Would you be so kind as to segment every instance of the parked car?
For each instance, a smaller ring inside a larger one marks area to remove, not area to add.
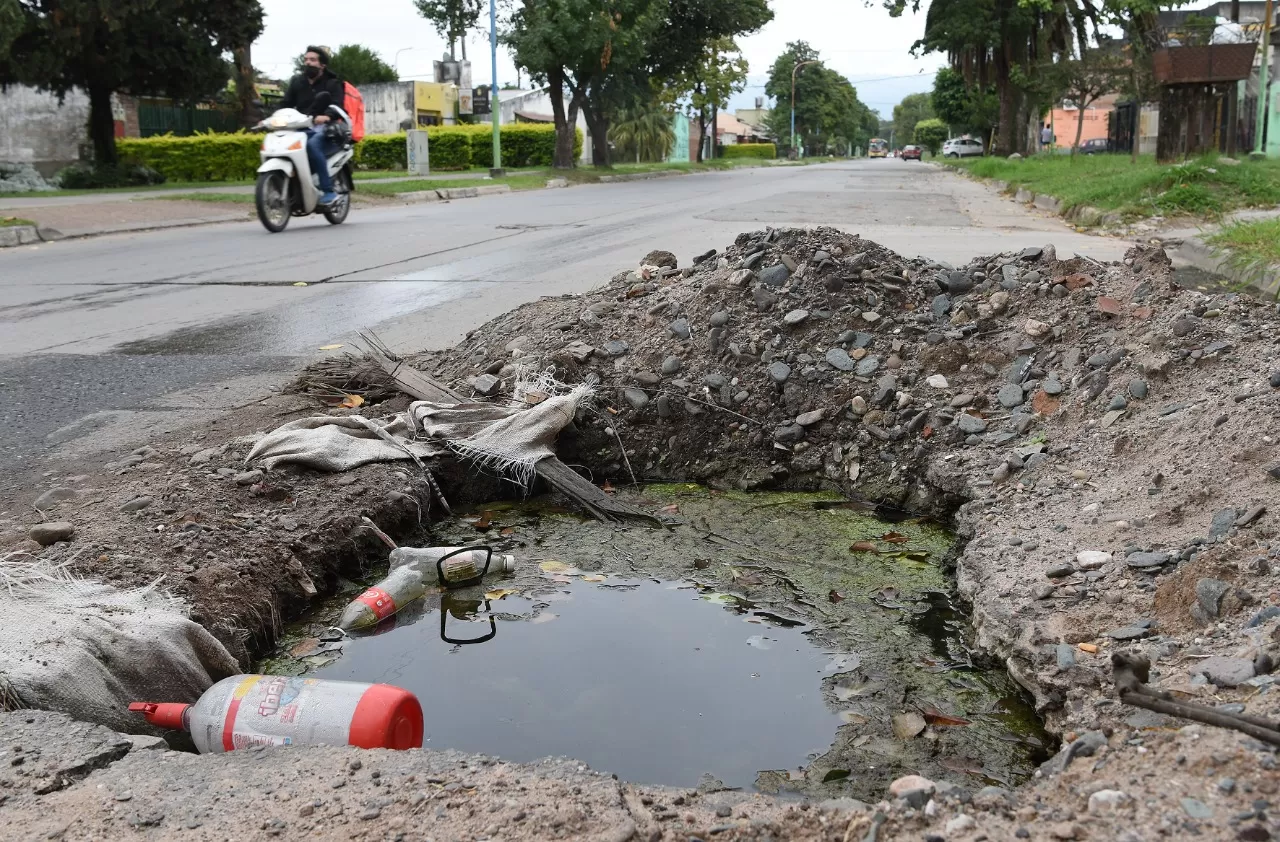
[[[943,148],[943,157],[958,158],[984,155],[984,148],[982,142],[971,138],[955,138],[945,142]]]
[[[903,147],[901,154],[901,158],[905,160],[922,160],[923,149],[921,147],[914,145],[908,145]]]
[[[1103,153],[1107,153],[1111,151],[1109,140],[1105,138],[1094,138],[1082,142],[1080,146],[1080,152],[1089,155]]]

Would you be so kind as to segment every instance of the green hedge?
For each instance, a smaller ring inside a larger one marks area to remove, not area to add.
[[[730,144],[722,147],[722,157],[726,159],[743,159],[747,158],[768,159],[773,159],[777,157],[776,146],[772,143],[753,143],[749,144]]]
[[[232,134],[200,134],[183,137],[168,135],[117,140],[117,149],[121,160],[146,166],[159,172],[171,181],[222,181],[252,178],[260,164],[260,151],[263,135],[240,132]]]
[[[261,134],[240,132],[232,134],[199,134],[187,137],[167,135],[117,140],[117,147],[122,160],[152,168],[173,181],[226,181],[252,178],[260,164]],[[429,127],[430,166],[433,171],[460,170],[492,166],[492,128],[489,124]],[[503,126],[501,131],[503,164],[510,167],[549,166],[553,163],[555,141],[554,126],[543,124],[516,124]],[[402,170],[406,168],[406,134],[399,133],[386,135],[368,135],[356,146],[355,165],[361,169]],[[575,159],[581,154],[583,139],[581,131],[575,131]]]

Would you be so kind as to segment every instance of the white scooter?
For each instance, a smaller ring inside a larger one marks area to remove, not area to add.
[[[277,234],[286,228],[291,216],[305,216],[320,211],[331,224],[341,224],[348,216],[353,185],[351,164],[354,153],[349,131],[343,132],[344,127],[330,123],[331,129],[342,141],[341,148],[326,159],[337,199],[327,206],[319,205],[318,177],[312,173],[306,147],[308,136],[304,130],[314,126],[314,119],[290,108],[277,111],[258,126],[268,131],[260,152],[262,163],[257,172],[255,203],[259,219],[268,231]],[[347,128],[352,124],[348,114],[334,106],[329,109],[341,115]]]

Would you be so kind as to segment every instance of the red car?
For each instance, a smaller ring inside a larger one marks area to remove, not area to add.
[[[922,160],[922,155],[923,151],[921,147],[914,145],[908,145],[903,147],[901,154],[901,158],[905,160]]]

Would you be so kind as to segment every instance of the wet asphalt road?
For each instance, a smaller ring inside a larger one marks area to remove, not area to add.
[[[790,224],[839,226],[905,253],[960,263],[980,254],[1055,242],[1061,255],[1078,249],[1103,260],[1118,257],[1124,244],[1073,233],[1056,220],[1038,217],[977,185],[925,165],[887,159],[805,167],[769,168],[512,194],[453,202],[358,210],[337,229],[316,218],[294,220],[285,233],[271,236],[253,221],[70,241],[0,251],[0,456],[27,459],[97,427],[182,410],[184,419],[233,404],[210,396],[237,377],[236,399],[261,391],[321,352],[320,346],[349,341],[357,330],[374,330],[394,349],[408,351],[451,344],[498,313],[541,296],[580,292],[594,287],[656,247],[674,252],[685,266],[694,255],[729,244],[740,231]]]

